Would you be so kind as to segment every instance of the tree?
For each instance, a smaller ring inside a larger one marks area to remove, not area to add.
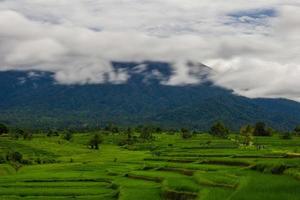
[[[215,125],[214,123],[210,129],[210,134],[214,136],[225,138],[227,137],[229,133],[229,129],[226,127],[225,126],[222,122],[216,122]]]
[[[5,134],[9,132],[9,130],[6,125],[2,124],[0,124],[0,135]]]
[[[187,139],[192,137],[192,135],[191,131],[187,130],[189,129],[183,128],[181,130],[181,135],[183,139]]]
[[[14,139],[19,139],[20,137],[24,137],[24,135],[25,131],[21,129],[17,128],[19,129],[16,129],[13,133],[13,135],[12,135]]]
[[[66,131],[65,136],[64,134],[64,139],[68,141],[72,140],[73,136],[72,132],[70,131]]]
[[[117,126],[112,123],[110,123],[106,125],[104,129],[105,131],[113,133],[119,133],[119,129],[118,126]]]
[[[254,129],[251,125],[245,125],[247,126],[242,126],[240,129],[240,133],[242,141],[243,144],[248,146],[251,145],[253,137],[252,139],[252,136]]]
[[[300,135],[300,125],[299,125],[295,127],[294,131],[296,135]]]
[[[152,130],[148,127],[143,127],[140,134],[140,138],[144,139],[145,140],[149,140],[153,138],[151,131]]]
[[[100,145],[103,141],[103,139],[100,135],[96,134],[95,134],[90,140],[88,144],[89,145],[91,149],[99,149],[99,143]]]
[[[271,136],[271,131],[267,129],[265,123],[263,122],[257,122],[255,125],[253,133],[254,136]]]
[[[129,141],[132,137],[132,130],[129,126],[126,130],[127,139],[129,139]]]
[[[122,139],[118,142],[118,145],[121,146],[133,144],[135,139],[134,139],[135,137],[133,136],[133,132],[131,128],[130,127],[126,129],[125,132],[125,136],[127,136],[126,138]]]
[[[162,132],[162,128],[160,127],[156,127],[155,130],[156,133],[161,133]]]

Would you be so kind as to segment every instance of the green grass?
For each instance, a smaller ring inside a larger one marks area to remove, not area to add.
[[[108,135],[104,137],[104,142],[99,150],[88,149],[86,144],[91,136],[90,134],[75,134],[73,140],[69,142],[64,140],[60,137],[47,137],[43,135],[34,135],[33,140],[15,140],[8,137],[0,137],[0,156],[4,158],[8,151],[17,151],[22,153],[24,159],[31,161],[31,164],[23,164],[20,168],[16,169],[14,164],[8,163],[0,163],[0,200],[18,199],[108,199],[135,200],[186,199],[217,200],[221,199],[230,200],[256,200],[265,199],[280,200],[284,199],[295,200],[300,199],[300,159],[298,155],[300,148],[300,138],[295,137],[290,140],[283,140],[276,136],[272,137],[256,137],[253,143],[264,146],[263,150],[254,147],[242,148],[233,140],[216,138],[206,134],[194,136],[193,138],[184,140],[179,135],[155,134],[155,140],[122,147],[117,145],[118,141],[125,137],[118,135]],[[43,160],[42,164],[36,161]]]
[[[254,200],[267,199],[284,199],[295,200],[299,199],[300,195],[300,191],[298,188],[300,187],[300,183],[299,181],[287,176],[282,176],[266,174],[254,173],[249,173],[247,177],[242,182],[239,189],[231,196],[230,200],[246,200],[250,199]]]

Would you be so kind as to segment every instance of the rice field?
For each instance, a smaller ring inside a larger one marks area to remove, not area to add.
[[[189,139],[182,139],[180,135],[155,134],[155,140],[119,146],[119,142],[126,136],[116,134],[104,136],[104,142],[97,151],[87,148],[87,142],[92,135],[77,133],[70,142],[65,140],[60,136],[54,137],[48,137],[42,134],[34,135],[33,140],[16,140],[6,136],[0,137],[0,157],[3,157],[0,167],[0,199],[8,200],[13,199],[50,199],[98,199],[108,200],[112,199],[129,200],[186,200],[190,199],[203,200],[257,200],[264,199],[281,200],[285,199],[292,200],[300,200],[300,138],[296,137],[289,140],[284,140],[277,136],[269,137],[255,137],[253,146],[247,147],[240,146],[234,139],[234,135],[227,139],[216,138],[206,134],[196,135]],[[21,153],[26,163],[21,164],[5,162],[5,155],[10,151],[16,151]]]

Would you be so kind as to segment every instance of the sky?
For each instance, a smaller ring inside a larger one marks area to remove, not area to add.
[[[129,78],[129,73],[122,69],[116,70],[111,65],[111,61],[128,62],[161,61],[171,63],[174,72],[171,78],[161,84],[176,85],[199,84],[201,80],[197,80],[186,63],[202,63],[214,69],[209,78],[217,85],[231,89],[237,94],[253,98],[259,97],[280,98],[286,98],[300,101],[300,0],[294,0],[193,0],[18,0],[0,0],[0,71],[15,70],[37,70],[53,72],[55,80],[62,84],[100,84],[107,81],[113,84],[124,84]]]

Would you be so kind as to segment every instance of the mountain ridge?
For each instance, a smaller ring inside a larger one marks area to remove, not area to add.
[[[32,71],[12,71],[0,72],[0,96],[5,97],[0,99],[0,121],[13,126],[20,126],[37,128],[74,126],[78,127],[102,125],[111,122],[126,126],[131,126],[141,124],[150,124],[176,128],[185,127],[202,130],[207,130],[212,123],[219,120],[223,121],[229,126],[235,129],[244,124],[265,121],[268,125],[281,130],[291,129],[300,123],[300,103],[291,100],[281,99],[268,99],[264,98],[252,99],[236,95],[230,90],[216,86],[208,79],[205,72],[195,69],[195,73],[202,79],[201,84],[176,86],[164,84],[174,72],[168,63],[150,62],[142,63],[112,63],[117,68],[127,68],[130,74],[129,80],[123,84],[115,84],[105,83],[101,84],[67,85],[57,84],[53,77],[53,73]],[[136,73],[137,67],[146,65],[142,72]],[[152,76],[154,69],[159,76]]]

